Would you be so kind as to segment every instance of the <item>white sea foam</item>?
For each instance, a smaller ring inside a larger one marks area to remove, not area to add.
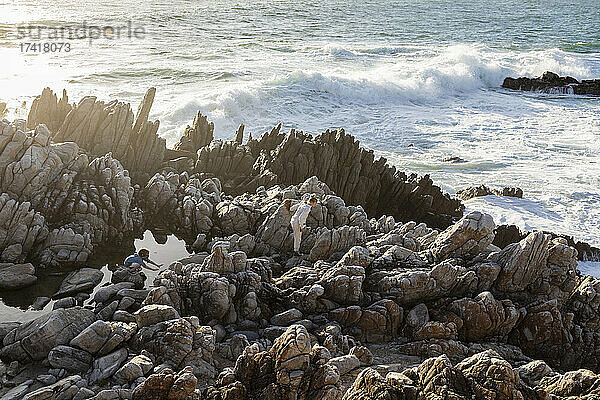
[[[579,261],[578,264],[578,268],[580,272],[584,275],[589,275],[600,279],[600,262],[588,261]]]

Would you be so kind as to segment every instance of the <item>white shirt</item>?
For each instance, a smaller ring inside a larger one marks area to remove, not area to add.
[[[310,212],[311,208],[310,204],[304,203],[300,203],[291,207],[289,211],[295,212],[292,217],[291,220],[292,223],[297,222],[301,228],[306,228],[306,221]]]

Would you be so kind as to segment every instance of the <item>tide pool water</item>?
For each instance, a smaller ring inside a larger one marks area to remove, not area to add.
[[[137,106],[148,86],[158,87],[151,117],[161,121],[159,134],[173,145],[198,109],[216,123],[216,137],[231,138],[240,122],[256,137],[278,123],[316,135],[328,128],[342,127],[401,169],[429,175],[449,193],[470,185],[519,186],[524,190],[526,200],[481,199],[467,203],[468,208],[490,211],[498,222],[515,222],[528,229],[550,229],[600,246],[600,98],[511,92],[500,88],[505,76],[538,76],[547,70],[581,79],[600,77],[600,14],[595,0],[567,1],[466,0],[414,2],[406,0],[348,1],[214,1],[180,0],[143,2],[127,0],[116,2],[83,0],[39,1],[0,0],[0,101],[7,101],[11,117],[26,115],[25,107],[46,85],[59,92],[66,87],[72,102],[92,93],[105,100],[117,98]],[[22,53],[21,44],[34,39],[18,37],[20,27],[57,28],[82,25],[131,26],[144,31],[138,38],[83,38],[70,41],[70,52],[40,54]],[[449,157],[460,157],[466,162],[454,164],[442,161]]]

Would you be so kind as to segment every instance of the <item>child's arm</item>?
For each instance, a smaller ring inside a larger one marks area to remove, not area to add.
[[[158,264],[153,261],[148,259],[147,262],[159,268],[156,268],[156,269],[145,266],[145,268],[150,270],[153,271],[158,271],[162,265],[163,264]]]

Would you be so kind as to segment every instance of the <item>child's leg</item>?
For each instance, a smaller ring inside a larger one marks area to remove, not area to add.
[[[292,223],[292,227],[294,236],[294,252],[299,252],[300,248],[302,231],[298,222],[294,222],[296,223]]]

